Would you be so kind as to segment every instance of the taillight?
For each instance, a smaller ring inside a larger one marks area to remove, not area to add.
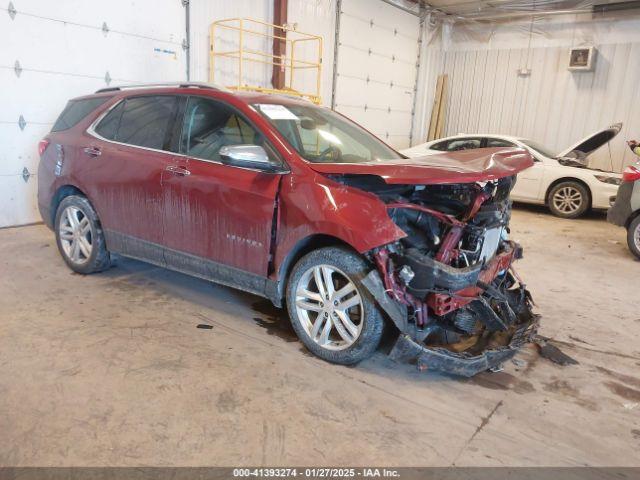
[[[634,182],[638,180],[640,180],[640,170],[638,167],[634,166],[628,166],[623,172],[622,176],[622,180],[626,182]]]
[[[38,145],[39,155],[42,156],[46,150],[49,144],[50,144],[50,140],[45,138],[40,141]]]

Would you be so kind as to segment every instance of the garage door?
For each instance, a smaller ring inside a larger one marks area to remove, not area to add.
[[[48,131],[69,98],[89,93],[108,85],[147,82],[185,80],[186,66],[182,42],[186,32],[184,8],[179,0],[111,0],[107,2],[72,0],[62,1],[40,0],[13,0],[0,8],[0,28],[2,43],[0,51],[0,151],[0,227],[40,221],[36,203],[38,154],[37,143]]]
[[[414,102],[414,92],[418,54],[419,18],[382,1],[364,0],[343,0],[340,17],[337,75],[335,87],[334,109],[350,117],[396,148],[409,147],[411,139],[412,113]]]

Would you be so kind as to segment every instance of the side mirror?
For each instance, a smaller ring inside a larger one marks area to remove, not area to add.
[[[228,146],[224,146],[218,151],[223,164],[238,167],[263,170],[262,171],[275,173],[281,170],[280,166],[270,160],[267,153],[263,147],[255,145],[232,145]]]

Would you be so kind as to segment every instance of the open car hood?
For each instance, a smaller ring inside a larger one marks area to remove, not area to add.
[[[446,184],[480,182],[511,176],[533,165],[533,158],[525,149],[515,148],[506,149],[502,148],[484,148],[431,155],[414,158],[388,160],[359,163],[309,163],[309,167],[317,172],[325,174],[345,174],[374,175],[381,177],[387,184]]]
[[[617,123],[604,129],[599,130],[567,149],[559,153],[557,157],[562,157],[585,158],[592,153],[613,139],[620,131],[622,127],[622,123]]]

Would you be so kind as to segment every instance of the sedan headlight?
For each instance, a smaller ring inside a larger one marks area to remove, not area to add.
[[[613,177],[602,175],[594,175],[596,179],[604,183],[615,185],[619,186],[622,182],[622,178]]]

